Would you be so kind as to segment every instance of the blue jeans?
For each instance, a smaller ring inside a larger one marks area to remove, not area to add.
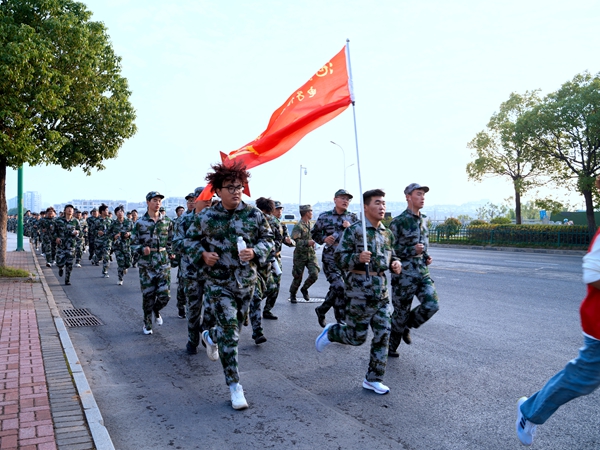
[[[567,364],[564,369],[552,377],[541,390],[537,392],[521,405],[521,412],[526,419],[535,424],[543,424],[559,407],[573,399],[591,393],[600,386],[600,340],[594,339],[584,335],[584,345],[580,350],[579,356]]]

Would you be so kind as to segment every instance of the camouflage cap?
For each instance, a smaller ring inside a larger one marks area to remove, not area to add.
[[[334,197],[339,197],[343,195],[348,195],[351,200],[353,197],[347,190],[343,189],[339,189],[335,194]]]
[[[284,208],[280,201],[274,201],[275,209],[282,209]]]
[[[164,195],[161,194],[157,191],[150,191],[146,196],[146,201],[150,201],[153,198],[158,197],[162,199],[164,198]]]
[[[185,199],[186,200],[191,199],[195,199],[197,196],[194,195],[194,193],[190,193],[188,194],[184,197]]]
[[[90,212],[93,213],[93,212],[97,212],[99,210],[95,207],[93,208],[92,208]]]
[[[423,190],[425,193],[429,191],[429,187],[425,186],[421,186],[420,184],[416,183],[411,183],[405,188],[404,192],[405,196],[410,194],[415,190]]]
[[[165,207],[161,206],[159,209],[159,211],[164,212],[165,211]]]
[[[309,204],[305,205],[300,205],[299,210],[300,213],[309,212],[307,211],[312,211],[312,206]]]
[[[204,186],[200,186],[202,187],[197,187],[194,192],[194,197],[196,198],[203,192],[204,188]]]

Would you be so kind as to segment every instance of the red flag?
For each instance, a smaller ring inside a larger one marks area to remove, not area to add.
[[[346,46],[330,60],[303,85],[292,94],[272,115],[266,130],[255,139],[242,147],[227,154],[221,153],[221,157],[223,164],[227,165],[240,162],[249,169],[270,161],[286,153],[307,134],[334,118],[346,109],[352,101],[350,92],[346,56]],[[212,187],[206,186],[199,199],[206,200],[211,199],[213,192]]]

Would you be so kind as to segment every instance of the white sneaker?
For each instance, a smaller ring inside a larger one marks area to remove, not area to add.
[[[525,418],[522,413],[520,407],[527,399],[527,397],[522,397],[518,400],[517,407],[517,411],[516,430],[518,438],[523,445],[527,446],[531,446],[535,435],[537,426]]]
[[[156,314],[155,312],[155,322],[157,325],[161,325],[163,324],[163,320],[160,314]]]
[[[117,284],[119,285],[123,285],[123,280],[119,280]]]
[[[362,384],[363,388],[367,389],[372,390],[378,394],[383,395],[389,393],[390,389],[388,387],[377,381],[368,381],[364,379]]]
[[[219,359],[218,346],[217,344],[214,344],[210,337],[208,329],[202,332],[202,340],[206,346],[207,355],[211,361],[216,361]],[[242,393],[242,399],[243,397],[243,391]]]
[[[108,273],[104,273],[106,274],[103,274],[103,278],[109,278],[109,274]]]
[[[81,268],[82,267],[80,263],[78,263],[74,265],[76,266],[74,267]]]
[[[334,324],[332,323],[326,325],[320,335],[316,338],[315,345],[316,349],[318,352],[322,352],[326,346],[330,344],[331,342],[327,336],[328,329]]]
[[[154,333],[153,332],[151,329],[149,331],[144,325],[143,329],[143,333],[146,335],[150,335]]]
[[[242,386],[238,383],[233,383],[235,384],[230,385],[231,399],[233,409],[240,410],[248,408],[248,404],[245,398]]]

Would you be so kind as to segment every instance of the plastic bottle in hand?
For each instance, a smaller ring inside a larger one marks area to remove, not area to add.
[[[238,255],[243,249],[244,251],[247,247],[245,242],[241,236],[238,236],[237,239],[237,243]],[[248,263],[247,261],[243,261],[240,259],[241,264],[243,265],[247,265]]]

